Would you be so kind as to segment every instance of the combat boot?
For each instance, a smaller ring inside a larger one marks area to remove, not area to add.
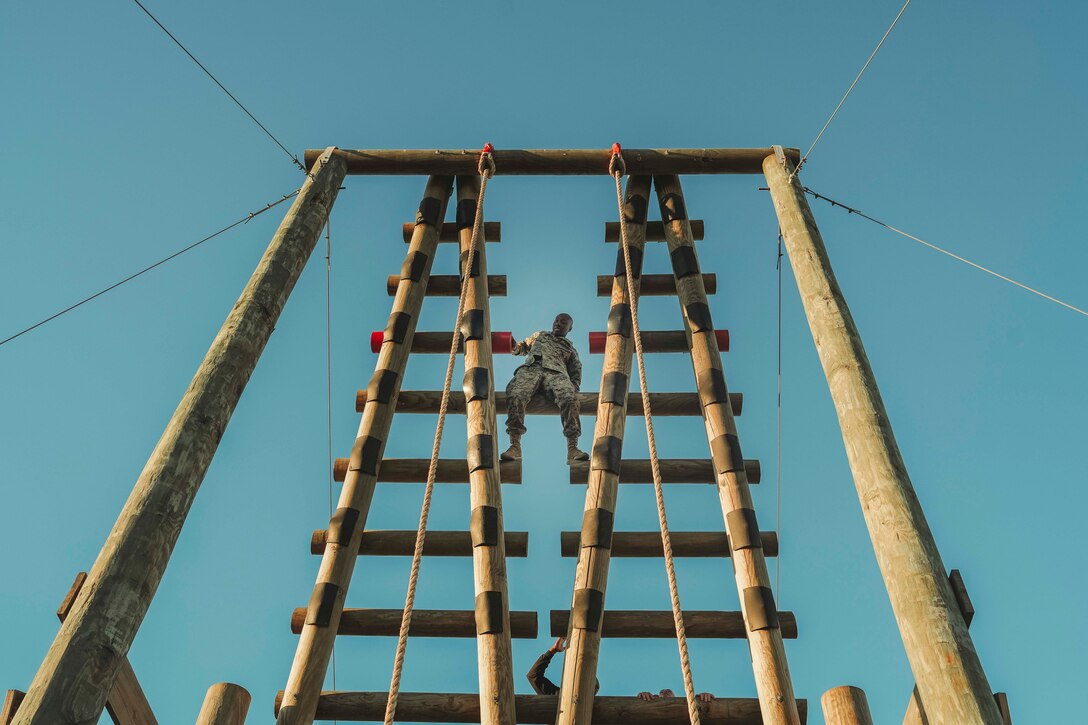
[[[500,460],[505,461],[509,461],[520,460],[522,456],[521,445],[521,434],[516,434],[512,433],[510,436],[510,447],[500,455]]]
[[[578,448],[578,437],[567,437],[567,446],[568,450],[567,461],[568,465],[581,461],[586,461],[589,459],[589,455]]]

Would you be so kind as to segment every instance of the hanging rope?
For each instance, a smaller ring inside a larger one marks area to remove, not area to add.
[[[779,602],[780,596],[781,544],[782,535],[781,530],[781,507],[782,499],[781,486],[782,476],[781,472],[782,466],[782,281],[783,239],[780,231],[778,237],[776,266],[777,270],[777,387],[776,454],[776,530],[779,540],[779,551],[775,566],[775,600]]]
[[[627,291],[631,308],[632,327],[653,479],[666,570],[686,696],[691,725],[700,725],[700,716],[692,676],[685,629],[675,572],[671,540],[667,522],[661,475],[652,420],[652,414],[644,365],[642,344],[638,319],[638,305],[639,299],[634,290],[633,273],[628,239],[621,178],[626,171],[619,143],[614,143],[612,149],[609,171],[615,180],[620,223],[621,243],[624,259]]]
[[[489,142],[482,150],[478,168],[481,178],[471,239],[462,274],[462,283],[443,389],[428,474],[415,545],[405,605],[403,612],[389,694],[384,720],[385,725],[393,725],[400,687],[409,629],[411,622],[418,579],[438,461],[460,336],[459,331],[466,301],[466,293],[470,283],[470,275],[482,224],[482,212],[485,192],[488,180],[496,172],[492,155],[493,147]]]

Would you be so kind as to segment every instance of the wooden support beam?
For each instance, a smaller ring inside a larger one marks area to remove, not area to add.
[[[835,277],[825,246],[800,183],[789,160],[780,161],[773,153],[762,163],[803,306],[835,407],[862,509],[910,664],[930,719],[936,722],[997,725],[1001,720],[987,679],[945,572],[944,564],[905,466],[859,332]]]
[[[770,148],[716,149],[624,149],[623,154],[628,174],[636,175],[674,174],[760,174],[762,160],[774,151]],[[357,150],[337,149],[335,153],[346,161],[349,174],[358,175],[470,175],[478,173],[480,149],[446,150]],[[611,152],[606,149],[541,150],[496,149],[493,153],[497,175],[608,175]],[[304,152],[308,169],[321,151],[310,148]],[[790,149],[786,151],[795,162],[800,159],[798,149]]]
[[[0,713],[0,725],[10,725],[25,696],[25,692],[14,689],[9,689],[6,693]]]
[[[426,296],[459,297],[461,285],[458,275],[432,275],[426,291]],[[488,292],[490,296],[507,296],[507,275],[489,275],[487,278]],[[395,296],[400,280],[400,275],[388,275],[387,280],[387,296]]]
[[[644,353],[689,353],[691,343],[689,333],[685,330],[651,331],[641,330]],[[605,352],[606,343],[608,332],[588,332],[589,348],[590,354],[599,354]],[[713,333],[712,338],[717,350],[721,352],[729,352],[730,338],[728,330],[718,330]]]
[[[99,716],[165,570],[189,510],[238,401],[290,293],[314,247],[343,180],[346,164],[329,149],[315,156],[314,172],[308,176],[253,274],[221,328],[145,466],[89,574],[84,592],[63,624],[30,686],[15,722],[20,723],[71,723],[75,712],[80,722],[92,722]]]
[[[474,389],[466,405],[467,459],[472,462],[469,474],[471,528],[474,538],[473,557],[475,612],[467,612],[466,629],[477,636],[480,719],[484,725],[516,725],[511,637],[522,635],[511,631],[516,627],[508,593],[502,498],[502,478],[500,474],[498,430],[494,400],[494,375],[486,246],[483,227],[474,250],[472,243],[481,179],[476,175],[457,176],[457,221],[460,231],[461,274],[466,275],[464,320],[478,316],[478,330],[464,333],[465,390]],[[529,637],[536,638],[536,612],[531,612],[533,633]]]
[[[731,556],[727,535],[723,532],[671,532],[671,540],[674,557],[727,557]],[[663,557],[663,551],[660,532],[656,531],[646,532],[616,532],[612,533],[611,550],[611,557]],[[561,536],[561,557],[578,557],[581,545],[581,531],[562,531]],[[778,556],[778,537],[775,531],[763,531],[760,535],[765,556]]]
[[[826,691],[821,698],[821,704],[825,719],[825,725],[874,725],[864,691],[859,688],[851,686],[839,686]]]
[[[432,610],[414,609],[409,634],[414,637],[457,638],[473,638],[477,636],[476,613],[472,610]],[[401,626],[403,609],[361,609],[345,608],[340,619],[338,634],[354,636],[380,636],[397,637]],[[510,611],[507,632],[512,638],[536,639],[538,635],[537,612],[533,611]],[[293,613],[291,621],[291,631],[297,635],[301,629],[307,614],[307,608],[296,608]]]
[[[646,226],[646,242],[656,242],[665,241],[665,235],[663,223],[659,221],[647,221]],[[605,243],[618,243],[620,239],[620,222],[605,222]],[[694,240],[703,240],[705,227],[703,220],[690,220]]]
[[[685,416],[702,416],[702,408],[697,393],[677,392],[649,393],[654,417]],[[420,414],[438,414],[442,391],[401,391],[397,404],[397,412]],[[528,404],[526,413],[540,415],[559,415],[558,407],[538,394]],[[599,397],[596,392],[579,393],[580,415],[596,415]],[[465,399],[463,391],[451,391],[447,414],[465,414]],[[633,393],[628,396],[627,415],[643,415],[641,394]],[[743,404],[743,393],[730,393],[729,397],[734,416],[741,415]],[[508,400],[505,392],[495,392],[496,413],[503,414],[508,411]],[[368,392],[364,389],[356,392],[356,411],[361,412],[365,406]]]
[[[600,390],[612,389],[613,394],[599,397],[582,525],[582,550],[577,563],[571,609],[579,613],[568,633],[568,648],[564,658],[558,708],[555,725],[586,725],[597,715],[594,705],[597,682],[596,675],[600,646],[599,616],[604,607],[611,553],[608,540],[617,507],[619,471],[614,462],[621,458],[625,431],[634,345],[628,323],[630,306],[635,303],[627,288],[626,265],[619,263],[622,249],[617,254],[617,268],[625,273],[614,278],[609,319],[616,321],[614,333],[603,344],[604,355]],[[622,213],[627,228],[633,278],[630,285],[637,296],[640,285],[650,178],[644,175],[628,177]]]
[[[664,296],[676,294],[675,280],[671,274],[647,274],[643,276],[641,287],[640,297],[651,296]],[[612,285],[614,279],[613,275],[597,275],[597,297],[610,297]],[[716,274],[703,274],[704,286],[708,295],[716,293]]]
[[[593,725],[686,725],[689,721],[685,698],[661,699],[647,702],[634,697],[598,696],[591,713]],[[424,693],[400,692],[395,720],[404,722],[480,723],[479,696],[474,693]],[[352,721],[383,721],[388,691],[373,692],[322,692],[317,714],[321,719]],[[698,703],[702,725],[763,725],[759,701],[753,698],[719,698],[707,703]],[[515,701],[518,722],[524,725],[551,725],[557,717],[557,696],[517,695]],[[797,704],[802,714],[802,723],[807,713],[807,702],[801,699]],[[283,696],[280,692],[275,700],[277,711]]]
[[[359,551],[359,555],[380,556],[413,556],[417,532],[413,530],[369,530],[363,532]],[[470,531],[427,531],[422,555],[429,556],[452,557],[468,557],[472,555],[472,544]],[[504,531],[506,557],[527,557],[528,533]],[[311,539],[311,554],[320,555],[324,552],[327,539],[327,530],[314,530]]]
[[[451,177],[430,177],[427,183],[416,226],[404,265],[405,273],[392,306],[388,337],[381,345],[372,382],[375,394],[367,403],[361,417],[353,453],[354,464],[350,466],[330,528],[338,530],[338,541],[326,543],[311,603],[312,615],[300,636],[277,721],[278,725],[309,725],[313,722],[347,591],[356,567],[361,540],[378,476],[375,471],[382,459],[405,370],[437,245],[437,227],[444,219],[453,181]]]
[[[384,459],[378,469],[377,483],[426,483],[430,459]],[[469,483],[470,478],[467,461],[463,459],[439,459],[436,474],[436,483]],[[501,461],[499,469],[503,484],[522,484],[522,465],[519,461]],[[337,458],[334,462],[333,476],[335,481],[343,482],[347,476],[350,458]]]
[[[458,223],[445,222],[442,226],[439,235],[439,243],[460,243]],[[485,243],[501,243],[501,222],[495,221],[485,221],[483,229]],[[415,227],[415,222],[407,222],[402,225],[402,233],[404,242],[409,243]]]
[[[717,478],[713,459],[658,459],[664,484],[715,484]],[[651,464],[649,459],[624,459],[620,465],[619,484],[653,484]],[[571,484],[585,484],[589,480],[590,464],[586,462],[577,462],[569,466],[569,479]],[[744,459],[744,468],[750,485],[759,484],[761,479],[761,465],[757,459]]]
[[[196,721],[196,725],[244,725],[251,701],[251,697],[247,690],[238,685],[230,683],[219,683],[210,687]]]
[[[414,334],[410,349],[410,353],[437,354],[448,354],[453,341],[451,332],[422,331]],[[491,337],[492,347],[495,352],[509,354],[512,349],[512,336],[510,332],[492,332]],[[379,353],[385,339],[385,333],[381,331],[373,331],[371,335],[371,352]],[[463,354],[464,348],[463,341],[458,343],[458,352]]]
[[[722,514],[732,544],[734,577],[748,629],[748,639],[754,675],[765,722],[769,725],[796,725],[799,717],[783,641],[783,632],[773,614],[777,610],[759,535],[759,530],[733,414],[727,398],[728,389],[706,294],[679,177],[655,175],[654,184],[665,228],[682,317],[691,340],[690,354],[697,384],[704,403],[704,422],[713,462]]]
[[[657,611],[635,610],[606,610],[601,621],[600,636],[608,638],[653,638],[676,639],[675,621],[671,610]],[[738,611],[705,611],[684,609],[683,616],[687,638],[742,639],[746,637],[746,629],[742,613]],[[550,610],[550,628],[552,637],[565,636],[569,630],[570,610]],[[793,612],[780,611],[778,615],[784,637],[793,639],[797,637],[797,623]]]

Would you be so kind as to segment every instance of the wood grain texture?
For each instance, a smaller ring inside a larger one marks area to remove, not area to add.
[[[110,691],[162,577],[188,513],[238,401],[285,304],[314,247],[343,181],[345,163],[328,148],[313,167],[253,274],[218,333],[150,457],[88,575],[82,594],[62,625],[31,684],[14,722],[23,725],[34,723],[57,725],[92,725],[97,722]]]
[[[629,175],[676,174],[760,174],[762,160],[774,151],[770,148],[746,148],[742,149],[709,148],[705,149],[623,149],[623,157]],[[389,175],[472,175],[478,172],[480,149],[434,150],[357,150],[337,149],[335,153],[347,163],[348,174]],[[497,175],[609,175],[610,149],[540,150],[495,149],[493,153]],[[306,167],[310,167],[321,151],[309,148],[305,153]],[[788,149],[787,153],[795,162],[800,159],[798,149]]]
[[[675,639],[676,633],[672,611],[620,610],[609,609],[604,612],[600,635],[606,638],[652,638]],[[742,613],[738,611],[684,610],[683,617],[687,638],[744,639],[747,633]],[[550,637],[565,636],[569,628],[570,610],[550,610]],[[793,612],[784,611],[778,613],[784,638],[797,638],[797,623]]]
[[[702,408],[697,393],[683,392],[649,393],[654,417],[689,416],[702,416]],[[441,391],[415,391],[401,391],[397,404],[397,413],[437,414],[440,405]],[[537,415],[559,415],[558,406],[537,394],[528,405],[525,413]],[[597,411],[599,394],[591,392],[578,393],[580,415],[595,415]],[[465,414],[465,397],[463,392],[451,391],[447,414]],[[628,395],[627,415],[642,415],[644,411],[640,393]],[[734,416],[740,416],[743,406],[743,393],[730,393],[729,397]],[[505,392],[496,391],[495,396],[496,413],[505,414],[508,410],[508,400]],[[363,389],[356,392],[356,411],[361,412],[366,405],[367,391]]]
[[[414,609],[408,635],[414,637],[461,638],[473,638],[477,636],[474,610],[436,610]],[[338,635],[397,637],[401,626],[402,609],[365,609],[345,608],[341,616]],[[535,639],[538,635],[537,611],[514,611],[508,613],[508,637]],[[303,607],[294,610],[291,620],[291,631],[296,634],[300,632],[306,617],[307,609]]]
[[[731,553],[727,535],[723,532],[671,532],[671,540],[674,557],[730,557]],[[647,531],[645,532],[616,532],[612,533],[611,550],[611,557],[663,557],[663,547],[659,531]],[[562,531],[561,536],[561,557],[575,557],[579,555],[581,531]],[[766,531],[760,533],[764,555],[771,557],[778,555],[778,537],[776,532]]]
[[[640,297],[651,296],[664,296],[676,294],[676,284],[672,274],[644,274],[641,284]],[[614,275],[597,275],[597,297],[610,297]],[[716,290],[716,274],[703,274],[704,286],[707,294],[714,294]]]
[[[426,296],[459,297],[461,289],[460,278],[456,275],[432,275],[426,291]],[[489,275],[487,279],[489,296],[506,296],[508,291],[506,275]],[[395,296],[400,280],[400,274],[387,276],[387,296]]]
[[[716,484],[716,476],[713,459],[672,459],[658,458],[663,484]],[[653,484],[651,463],[649,459],[624,459],[620,465],[619,484]],[[571,484],[586,484],[590,473],[589,462],[578,462],[569,466],[569,480]],[[745,459],[744,466],[750,485],[758,484],[761,479],[761,466],[759,461],[754,459]]]
[[[247,690],[238,685],[230,683],[217,683],[209,688],[196,721],[196,725],[244,725],[251,701],[251,697]]]
[[[865,694],[860,688],[849,686],[839,686],[826,691],[821,698],[821,703],[826,725],[873,725],[873,721]]]
[[[378,477],[362,470],[348,471],[339,497],[338,508],[356,509],[359,513],[357,525],[346,543],[330,543],[325,547],[317,576],[317,586],[336,587],[327,625],[309,624],[303,628],[289,674],[282,707],[277,718],[278,725],[310,725],[314,719],[345,597],[356,569],[360,543]],[[376,371],[389,370],[396,375],[387,403],[376,400],[368,401],[362,414],[356,440],[374,439],[380,442],[376,454],[381,461],[389,432],[423,300],[437,246],[437,228],[431,224],[422,221],[415,227],[406,262],[417,252],[425,257],[418,280],[402,279],[392,306],[392,314],[407,313],[409,322],[401,342],[390,340],[381,345],[375,367]],[[423,196],[437,208],[436,220],[443,220],[454,180],[449,177],[429,177]]]
[[[446,222],[441,226],[438,242],[443,243],[460,243],[458,224],[454,222]],[[501,223],[497,221],[485,221],[483,229],[486,243],[501,243]],[[402,225],[402,235],[405,243],[409,243],[415,227],[415,222],[407,222]]]
[[[801,300],[836,409],[848,459],[872,543],[915,680],[931,721],[944,723],[1000,725],[1001,719],[979,658],[957,603],[932,533],[911,482],[855,322],[833,272],[827,251],[798,179],[771,154],[763,166]]]
[[[369,530],[363,532],[359,551],[359,555],[382,556],[413,556],[416,534],[416,530]],[[428,530],[423,549],[423,556],[460,557],[468,557],[472,555],[472,544],[470,531],[432,531]],[[528,533],[504,531],[505,548],[507,557],[527,557]],[[311,554],[320,555],[325,551],[327,530],[314,530],[311,539]]]
[[[666,240],[663,223],[659,221],[650,221],[646,222],[645,242],[659,242]],[[605,243],[620,243],[620,222],[605,222]],[[698,241],[704,238],[705,225],[703,220],[691,220],[690,222],[694,239]]]
[[[645,702],[635,697],[600,696],[595,699],[591,721],[597,725],[685,725],[689,722],[686,702],[682,697]],[[395,718],[402,722],[480,723],[478,694],[472,693],[423,693],[401,692]],[[318,713],[319,718],[350,721],[379,721],[383,720],[388,692],[322,692]],[[763,725],[758,700],[751,698],[719,698],[711,702],[698,704],[703,725]],[[549,725],[555,721],[558,696],[516,695],[515,700],[518,722],[524,725]],[[799,700],[798,705],[804,723],[807,712],[807,701]],[[278,709],[282,693],[276,699]]]
[[[6,692],[2,707],[0,707],[0,725],[10,725],[25,696],[25,692],[14,689],[6,690]]]
[[[384,459],[378,471],[377,482],[386,483],[426,483],[430,461],[421,459]],[[436,471],[436,483],[469,483],[469,474],[467,462],[463,459],[439,459]],[[498,469],[502,477],[502,482],[508,484],[520,484],[522,480],[522,461],[501,461]],[[349,458],[336,458],[334,462],[334,481],[343,482],[348,474]]]

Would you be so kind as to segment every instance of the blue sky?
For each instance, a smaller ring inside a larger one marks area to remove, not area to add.
[[[329,145],[356,148],[609,147],[807,146],[897,11],[900,3],[554,3],[510,7],[497,3],[199,3],[148,5],[293,152]],[[961,569],[978,613],[971,630],[993,689],[1007,691],[1017,723],[1071,721],[1083,679],[1085,587],[1081,513],[1088,501],[1082,459],[1086,319],[816,201],[815,212],[879,381],[901,448],[947,566]],[[0,175],[0,337],[4,337],[297,188],[300,172],[132,3],[6,3],[0,11],[0,137],[8,173]],[[1085,163],[1075,150],[1088,116],[1083,80],[1085,8],[1079,3],[927,2],[914,2],[811,158],[802,178],[811,188],[1083,307]],[[277,210],[0,349],[0,457],[4,471],[0,526],[0,688],[26,687],[56,631],[55,609],[77,570],[89,568],[155,442],[283,213]],[[320,248],[303,275],[227,431],[130,658],[162,723],[192,722],[208,685],[229,679],[251,690],[253,723],[268,718],[295,651],[289,613],[307,602],[318,563],[307,551],[310,532],[327,524],[324,265]],[[819,723],[819,694],[840,683],[864,687],[877,722],[899,722],[913,684],[858,505],[822,372],[788,270],[784,288],[780,607],[797,612],[801,637],[787,646],[795,687]],[[608,178],[498,178],[489,186],[487,217],[502,221],[504,242],[489,249],[491,271],[509,275],[510,297],[493,300],[493,327],[527,336],[562,308],[572,314],[589,390],[599,382],[600,358],[588,354],[585,332],[604,328],[608,301],[595,298],[595,276],[612,270],[614,250],[602,243],[602,223],[616,215]],[[724,360],[731,389],[746,395],[740,430],[746,455],[762,459],[764,475],[755,497],[762,529],[775,522],[776,224],[761,177],[685,178],[690,215],[707,221],[700,261],[720,282],[711,310],[734,341]],[[333,447],[346,456],[358,421],[352,401],[374,368],[367,333],[384,325],[390,303],[383,280],[401,264],[400,223],[412,217],[424,179],[353,177],[333,211]],[[516,668],[524,672],[546,645],[547,610],[569,606],[574,563],[559,557],[559,530],[578,528],[585,490],[567,483],[559,421],[533,417],[527,438],[524,485],[505,487],[506,528],[530,531],[530,557],[509,562],[512,607],[539,611],[542,637],[515,643]],[[601,662],[602,693],[623,694],[682,685],[673,642],[607,640]],[[475,691],[474,642],[419,639],[410,642],[404,690]],[[747,650],[741,641],[693,641],[696,687],[723,696],[755,696]],[[393,639],[342,639],[336,653],[339,689],[379,690],[388,686]],[[668,592],[660,561],[619,560],[611,568],[608,607],[666,609]],[[728,561],[680,561],[680,596],[690,609],[738,608]],[[401,607],[409,561],[362,559],[348,599],[351,606]],[[421,608],[471,608],[471,562],[425,560],[418,603]],[[713,488],[670,486],[666,492],[673,530],[721,530]],[[422,486],[379,486],[368,524],[371,528],[415,528]],[[662,456],[705,457],[707,449],[698,420],[668,419],[657,425]],[[429,452],[434,418],[419,416],[395,422],[388,454],[420,458]],[[622,489],[616,528],[652,530],[656,525],[651,491]],[[450,486],[437,492],[431,527],[452,530],[468,524],[467,488]],[[694,389],[685,356],[654,356],[647,369],[653,390]],[[645,329],[677,329],[680,316],[671,298],[647,298],[642,308]],[[443,361],[413,359],[406,387],[437,388]],[[449,329],[456,301],[431,299],[420,329]],[[644,431],[637,418],[628,429],[627,455],[645,455]],[[462,418],[452,418],[443,455],[460,455]],[[647,252],[647,272],[669,271],[663,248]],[[434,272],[453,273],[457,256],[445,249]],[[515,361],[499,359],[498,376],[509,376]]]

